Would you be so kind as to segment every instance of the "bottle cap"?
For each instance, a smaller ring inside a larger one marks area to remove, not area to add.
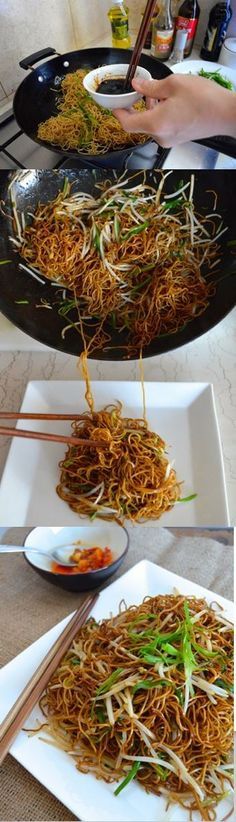
[[[180,29],[177,29],[175,39],[174,47],[176,50],[176,46],[179,50],[184,49],[186,42],[188,34],[188,32],[184,30]]]

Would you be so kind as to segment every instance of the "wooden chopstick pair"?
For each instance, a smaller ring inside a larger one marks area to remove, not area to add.
[[[27,429],[21,429],[5,426],[0,426],[0,436],[6,436],[32,439],[53,442],[64,443],[70,445],[79,446],[104,448],[106,444],[101,440],[96,440],[84,439],[70,435],[60,435],[43,432],[32,431]],[[4,412],[0,412],[0,419],[6,419],[10,420],[17,419],[42,420],[53,420],[57,421],[66,420],[75,420],[86,419],[86,415],[66,414],[47,414]]]
[[[51,677],[55,671],[64,655],[68,649],[80,627],[83,625],[92,609],[99,595],[97,594],[91,594],[83,602],[52,646],[36,670],[10,710],[0,726],[0,764],[2,763],[14,739],[23,726],[25,721],[38,701]]]
[[[133,51],[129,66],[125,81],[125,88],[129,86],[134,77],[135,73],[139,60],[152,17],[155,9],[156,4],[156,0],[147,0],[146,7],[144,13]]]

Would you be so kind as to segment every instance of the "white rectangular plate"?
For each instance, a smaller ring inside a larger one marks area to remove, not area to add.
[[[133,783],[118,797],[113,796],[116,784],[108,785],[102,781],[98,781],[91,775],[78,772],[72,759],[65,753],[43,742],[38,736],[29,737],[22,730],[17,737],[11,749],[11,754],[52,793],[83,822],[148,822],[184,822],[189,819],[187,812],[175,805],[166,812],[164,799],[146,793],[137,783]],[[205,597],[208,603],[215,600],[221,605],[226,616],[233,622],[233,603],[194,583],[176,575],[144,559],[102,592],[92,612],[96,619],[109,618],[110,614],[118,612],[120,600],[124,599],[127,605],[140,604],[146,595],[171,594],[176,587],[185,596]],[[0,671],[0,722],[2,720],[42,659],[69,619],[68,616],[14,659]],[[31,728],[43,718],[38,705],[29,717],[25,726]],[[217,820],[222,819],[230,810],[230,802],[227,798],[217,808]],[[200,822],[200,816],[197,811],[193,816],[193,822]]]
[[[147,523],[155,527],[159,521],[162,526],[224,526],[229,524],[222,454],[212,386],[204,383],[157,383],[147,382],[145,386],[147,417],[150,429],[157,432],[167,443],[170,461],[174,459],[178,480],[183,480],[182,491],[183,498],[195,492],[198,496],[192,501],[185,504],[177,504],[159,520]],[[55,489],[59,479],[58,463],[64,456],[66,447],[57,443],[51,443],[22,439],[13,439],[3,476],[0,493],[0,526],[9,522],[13,525],[75,525],[82,521],[56,493]],[[80,381],[40,381],[28,383],[21,410],[25,412],[68,413],[80,413],[86,410],[84,395],[84,383]],[[97,410],[117,400],[122,400],[124,416],[139,417],[143,415],[141,384],[134,382],[108,382],[96,381],[91,384]],[[71,431],[69,422],[20,421],[18,427],[66,434]]]

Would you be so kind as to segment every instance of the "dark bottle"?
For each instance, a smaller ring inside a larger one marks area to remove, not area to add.
[[[191,53],[196,33],[200,12],[200,8],[197,0],[184,0],[179,9],[176,21],[176,30],[185,30],[188,34],[184,51],[184,57],[188,57]]]
[[[228,25],[232,16],[232,10],[230,6],[230,0],[225,0],[225,2],[219,2],[211,9],[203,46],[201,50],[201,57],[206,60],[214,62],[218,60],[222,44],[225,38]]]

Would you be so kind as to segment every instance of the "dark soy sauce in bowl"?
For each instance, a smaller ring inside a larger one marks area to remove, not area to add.
[[[126,89],[125,84],[125,78],[124,77],[120,78],[112,78],[103,80],[97,87],[96,90],[99,94],[116,95],[130,93],[134,91],[131,85],[129,83]]]

